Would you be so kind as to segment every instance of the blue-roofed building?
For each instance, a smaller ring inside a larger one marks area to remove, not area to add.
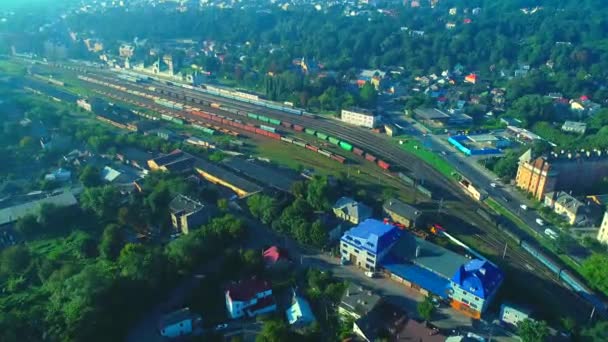
[[[420,292],[425,296],[430,294],[449,300],[450,280],[460,267],[469,260],[465,257],[423,239],[419,238],[408,232],[404,232],[403,235],[391,250],[389,254],[381,263],[383,268],[390,272],[392,279]]]
[[[297,295],[296,291],[294,289],[292,299],[290,307],[285,311],[288,323],[293,327],[298,328],[303,328],[311,324],[315,321],[314,315],[308,302],[302,297]]]
[[[343,234],[340,245],[341,257],[343,262],[349,262],[359,267],[372,271],[376,270],[379,263],[387,254],[392,246],[398,241],[402,232],[393,226],[374,219],[367,219]]]
[[[474,259],[461,266],[452,278],[450,284],[451,286],[450,295],[452,299],[452,307],[474,318],[479,319],[483,313],[491,303],[504,279],[503,273],[497,266],[486,260]]]

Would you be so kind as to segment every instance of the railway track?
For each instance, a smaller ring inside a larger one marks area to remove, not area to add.
[[[403,151],[387,138],[358,127],[343,125],[326,118],[319,117],[315,119],[286,113],[204,93],[165,85],[159,82],[152,81],[148,84],[153,85],[156,89],[161,90],[160,94],[170,98],[174,101],[190,105],[200,104],[201,101],[221,103],[227,103],[229,107],[259,113],[323,132],[344,140],[371,153],[384,160],[389,161],[393,165],[408,171],[421,183],[433,185],[433,192],[449,193],[453,197],[462,201],[473,202],[470,198],[464,194],[456,184],[430,166]],[[159,95],[144,86],[130,82],[119,80],[111,76],[101,76],[108,81],[126,87],[135,88],[144,93]],[[205,106],[205,111],[220,115],[234,117],[239,116],[226,111]]]

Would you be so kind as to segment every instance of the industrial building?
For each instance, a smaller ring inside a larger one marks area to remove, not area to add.
[[[148,167],[153,171],[159,171],[179,173],[187,172],[191,171],[196,161],[196,159],[191,155],[180,150],[175,150],[170,153],[153,159],[148,160]]]
[[[370,128],[374,128],[377,126],[379,119],[376,114],[369,110],[357,108],[352,108],[350,109],[342,109],[341,114],[341,120],[344,122],[355,125]]]
[[[411,228],[416,226],[416,222],[421,215],[421,211],[397,199],[393,198],[385,202],[383,206],[383,210],[384,214],[388,216],[392,221],[404,226],[406,228]]]
[[[418,108],[414,110],[416,118],[426,123],[436,127],[454,126],[465,125],[472,123],[472,117],[458,111],[449,112],[447,113],[443,111],[436,108]]]
[[[188,234],[190,230],[199,226],[207,222],[210,218],[211,214],[209,208],[203,204],[186,196],[180,194],[173,199],[169,204],[172,224],[177,231],[180,231],[184,234]]]
[[[552,153],[548,155],[533,157],[531,149],[520,156],[518,169],[516,179],[516,185],[523,190],[531,194],[537,199],[542,201],[546,193],[560,190],[569,191],[573,190],[582,193],[592,189],[598,182],[608,176],[608,152],[599,150],[591,151],[570,152]]]
[[[391,248],[399,239],[401,232],[393,226],[374,219],[367,219],[358,225],[345,232],[341,239],[340,247],[342,262],[347,262],[370,271],[374,271],[379,265],[380,261],[387,255]]]
[[[463,264],[469,261],[465,257],[413,235],[406,231],[402,237],[382,263],[382,267],[389,272],[392,279],[406,286],[414,289],[425,295],[431,294],[445,299],[449,299],[449,294],[450,280]]]
[[[597,238],[601,243],[608,244],[608,209],[604,214],[603,219],[598,232]]]
[[[448,138],[448,142],[461,152],[467,156],[500,154],[501,152],[500,148],[508,147],[509,143],[508,140],[501,139],[492,135],[477,135],[473,136],[457,135]]]
[[[340,197],[334,205],[332,209],[334,213],[338,218],[349,222],[354,224],[358,224],[372,216],[372,209],[368,206],[351,198],[347,197]]]
[[[67,191],[54,195],[23,203],[6,208],[0,209],[0,227],[14,223],[25,216],[31,214],[37,214],[37,213],[43,205],[53,205],[59,207],[69,207],[77,204],[77,200],[71,192]]]
[[[204,161],[200,159],[197,159],[194,167],[196,172],[206,180],[214,184],[217,184],[228,188],[235,192],[241,199],[261,191],[261,187],[240,177],[233,173],[209,162]]]
[[[481,315],[489,306],[503,281],[504,276],[501,270],[495,265],[486,260],[474,259],[463,265],[459,269],[452,278],[450,284],[450,289],[451,307],[475,319],[479,319]]]

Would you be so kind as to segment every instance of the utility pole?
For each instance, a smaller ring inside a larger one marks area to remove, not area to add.
[[[439,202],[437,214],[439,215],[437,216],[440,216],[442,212],[444,201],[443,197],[442,197]]]

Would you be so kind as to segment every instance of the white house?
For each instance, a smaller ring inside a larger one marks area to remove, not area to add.
[[[272,295],[272,289],[269,282],[260,280],[254,278],[231,284],[226,288],[225,295],[226,307],[231,318],[236,319],[244,316],[253,317],[260,314],[276,311],[276,304]]]
[[[349,110],[345,109],[342,109],[341,114],[341,121],[351,124],[370,128],[374,128],[378,124],[379,118],[371,111],[363,109],[354,108]]]
[[[201,319],[200,315],[194,314],[190,312],[189,308],[184,308],[168,314],[162,317],[159,323],[160,334],[165,337],[172,338],[188,335],[192,333],[196,325],[200,323]]]

